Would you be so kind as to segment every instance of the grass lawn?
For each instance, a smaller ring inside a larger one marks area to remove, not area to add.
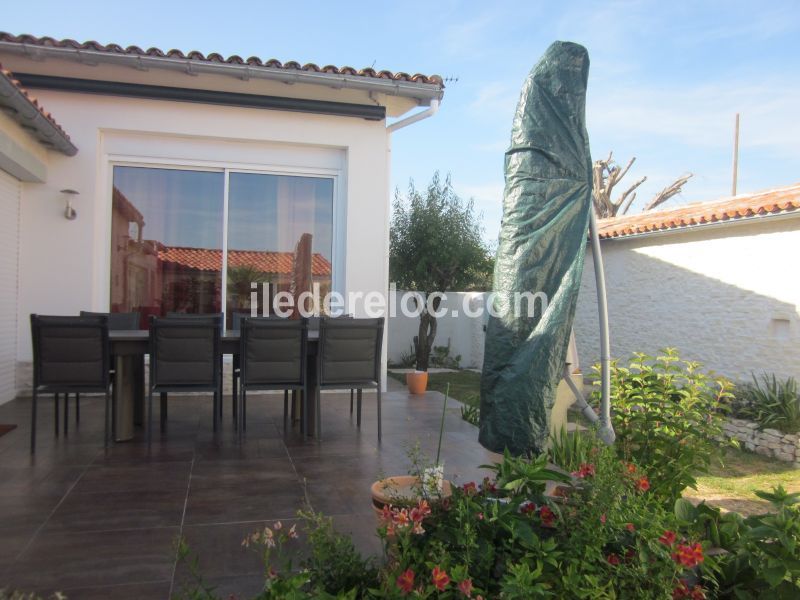
[[[800,469],[795,469],[792,464],[766,458],[752,453],[731,449],[726,451],[722,464],[712,464],[709,475],[699,477],[697,490],[688,489],[684,494],[687,498],[698,501],[704,500],[725,510],[734,511],[744,514],[753,514],[765,511],[769,508],[769,503],[758,498],[753,493],[757,490],[770,490],[774,486],[781,485],[791,492],[800,492]],[[469,370],[444,373],[429,373],[429,389],[444,392],[448,381],[450,384],[450,396],[466,404],[479,407],[480,374]],[[405,384],[405,374],[391,373],[388,374]],[[574,420],[581,417],[575,413],[570,413],[570,419]]]
[[[458,400],[465,404],[478,407],[480,403],[480,373],[472,371],[463,370],[461,371],[439,373],[429,373],[428,380],[428,389],[444,393],[449,382],[450,385],[450,397]],[[389,375],[405,384],[405,373],[394,373],[390,371]]]
[[[791,492],[800,492],[800,469],[795,469],[791,463],[783,463],[774,459],[769,459],[756,454],[733,449],[727,451],[723,459],[723,465],[712,464],[710,474],[698,478],[698,490],[687,490],[684,494],[687,498],[700,500],[704,499],[720,508],[745,514],[752,514],[766,511],[769,507],[769,503],[758,498],[753,494],[757,490],[770,490],[774,486],[781,485]]]

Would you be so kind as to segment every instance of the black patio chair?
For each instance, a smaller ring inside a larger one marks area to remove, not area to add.
[[[337,318],[322,318],[320,322],[319,345],[317,360],[316,431],[317,439],[321,439],[321,391],[328,389],[357,389],[357,427],[361,425],[362,390],[366,388],[376,388],[377,400],[378,439],[381,442],[382,431],[381,412],[381,356],[384,322],[384,317],[371,319]]]
[[[240,376],[240,355],[234,354],[232,358],[232,370],[231,374],[232,390],[232,413],[235,422],[238,422],[237,407],[238,409],[238,383]],[[241,332],[241,323],[243,319],[252,317],[250,312],[235,311],[232,313],[231,326],[231,330],[237,332]]]
[[[241,319],[240,353],[239,398],[239,438],[246,428],[247,391],[252,390],[284,390],[284,435],[288,430],[287,415],[288,417],[289,390],[301,392],[304,404],[308,402],[307,387],[307,348],[308,326],[307,319],[294,320],[266,317]],[[305,406],[302,413],[307,414]]]
[[[309,330],[319,330],[319,324],[322,317],[309,317]],[[350,414],[352,417],[354,405],[354,395],[357,390],[355,389],[350,389]],[[328,318],[351,319],[355,316],[351,313],[347,313],[332,317],[325,317]]]
[[[148,412],[147,439],[150,446],[152,436],[153,394],[160,393],[162,410],[161,419],[161,429],[165,427],[166,417],[167,393],[172,392],[192,392],[209,391],[213,393],[213,430],[217,432],[219,421],[218,402],[221,394],[220,345],[221,316],[197,316],[193,318],[163,318],[151,317],[149,340],[150,365],[148,391]]]
[[[32,314],[30,318],[33,350],[33,382],[32,405],[31,453],[35,452],[36,436],[37,401],[39,393],[53,393],[55,398],[55,435],[59,436],[59,411],[58,394],[65,393],[64,418],[64,434],[68,434],[68,393],[95,392],[105,394],[105,430],[104,445],[108,446],[110,406],[111,399],[110,352],[107,317],[44,316]]]
[[[80,311],[80,317],[106,317],[108,321],[108,327],[109,331],[120,330],[139,330],[141,316],[139,312],[132,312],[116,313],[102,312]],[[111,429],[112,437],[116,432],[116,398],[112,404]],[[76,423],[80,423],[80,393],[75,393],[75,417]],[[112,382],[113,383],[115,372],[115,358],[113,354],[110,357],[110,367]],[[65,409],[67,411],[68,395],[65,395]],[[112,386],[112,390],[117,389]]]
[[[220,326],[221,332],[224,331],[223,313],[186,313],[170,311],[165,315],[169,318],[189,319],[204,318],[218,318],[220,321]],[[218,412],[220,423],[223,416],[223,406],[222,379],[220,376],[220,390],[218,402]],[[161,399],[162,410],[165,414],[167,409],[166,394],[162,394]],[[219,367],[221,374],[223,367],[223,357],[221,353],[219,358],[220,362]],[[235,400],[231,402],[235,405]]]

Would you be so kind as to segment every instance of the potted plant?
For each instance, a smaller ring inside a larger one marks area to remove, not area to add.
[[[451,496],[452,488],[450,482],[444,479],[444,466],[441,457],[441,450],[447,402],[449,395],[449,382],[446,388],[441,419],[436,459],[434,465],[427,465],[421,464],[417,453],[412,450],[412,463],[415,473],[408,475],[383,478],[373,483],[371,489],[373,508],[377,514],[379,521],[384,518],[387,509],[393,507],[410,507],[418,504],[424,500],[429,504],[440,501]]]
[[[390,280],[401,290],[418,292],[416,299],[420,319],[418,333],[413,339],[416,371],[407,375],[407,383],[412,394],[423,394],[427,386],[427,372],[437,328],[437,316],[444,292],[448,290],[471,291],[490,289],[493,260],[482,238],[482,230],[474,210],[472,201],[464,202],[455,194],[449,176],[442,182],[437,171],[424,193],[417,190],[412,180],[406,199],[396,192],[390,234]]]

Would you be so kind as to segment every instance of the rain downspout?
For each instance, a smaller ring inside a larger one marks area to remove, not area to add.
[[[397,121],[386,127],[387,131],[391,133],[412,124],[430,117],[434,115],[438,112],[440,103],[439,99],[432,99],[429,108]]]
[[[569,365],[565,365],[564,378],[576,398],[575,406],[592,423],[600,422],[600,428],[598,433],[602,441],[608,445],[613,444],[615,437],[610,414],[610,344],[606,287],[596,216],[592,206],[590,217],[590,234],[597,293],[600,328],[601,372],[601,409],[599,418],[588,404],[581,390],[576,387],[569,374]]]

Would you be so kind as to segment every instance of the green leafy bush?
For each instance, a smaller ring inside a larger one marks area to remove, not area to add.
[[[775,512],[748,518],[680,500],[670,507],[654,494],[648,477],[637,465],[620,460],[614,449],[595,443],[570,477],[548,467],[545,457],[530,460],[505,456],[501,463],[489,466],[496,478],[455,488],[451,497],[420,497],[416,504],[384,507],[378,532],[385,544],[385,561],[377,568],[361,559],[346,538],[332,531],[329,519],[307,513],[310,555],[298,570],[292,568],[289,547],[297,531],[273,524],[247,537],[246,544],[261,555],[265,566],[265,586],[257,599],[298,598],[332,599],[471,598],[475,600],[553,598],[610,599],[800,598],[800,512],[796,506],[799,495],[777,490],[759,495],[773,503]],[[181,592],[183,598],[217,599],[213,590],[199,584]],[[568,493],[552,496],[543,496],[545,481],[561,481]]]
[[[653,357],[637,352],[626,367],[615,361],[611,365],[611,382],[612,418],[617,438],[616,444],[621,455],[625,460],[637,463],[647,474],[652,484],[654,494],[666,502],[673,502],[685,488],[696,486],[696,475],[705,473],[713,460],[720,455],[725,401],[730,395],[731,384],[725,379],[702,371],[700,363],[681,360],[675,349],[667,348],[661,356]],[[599,388],[599,367],[594,366],[594,384]],[[593,394],[599,401],[599,390]]]
[[[795,433],[800,431],[800,399],[796,380],[791,377],[784,381],[778,380],[774,374],[770,375],[764,373],[759,380],[754,374],[752,383],[738,385],[735,390],[732,409],[735,416],[756,421],[762,428],[773,428],[785,433]]]
[[[601,443],[597,438],[593,430],[587,430],[583,432],[568,432],[564,426],[557,432],[550,436],[550,443],[547,453],[549,460],[554,464],[570,472],[578,470],[581,464],[591,462],[591,457]]]

